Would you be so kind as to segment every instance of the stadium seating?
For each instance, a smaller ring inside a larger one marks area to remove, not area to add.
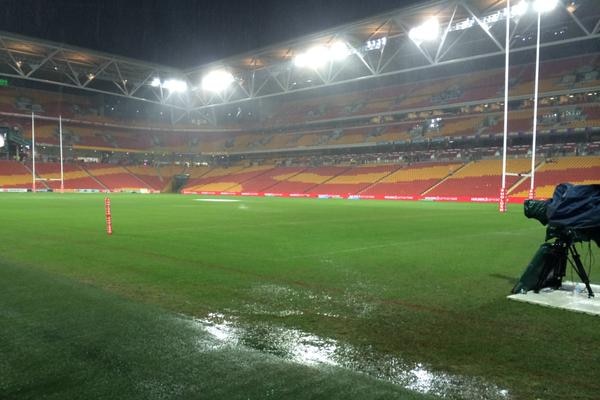
[[[353,167],[341,173],[324,183],[318,185],[307,191],[307,193],[318,194],[345,195],[353,195],[358,194],[367,187],[387,176],[400,167],[394,164],[387,165],[366,165]]]
[[[463,164],[457,163],[425,163],[417,165],[398,165],[394,172],[373,184],[360,193],[363,195],[382,196],[389,195],[395,196],[410,195],[418,195],[422,194],[432,187],[445,177],[457,170]]]
[[[0,188],[5,189],[13,189],[17,188],[30,189],[32,186],[32,172],[25,167],[22,163],[15,161],[0,160]]]
[[[452,197],[468,196],[471,197],[496,197],[500,194],[502,165],[501,160],[483,160],[472,162],[457,170],[452,172],[449,176],[427,192],[427,196]],[[528,173],[531,166],[531,160],[527,159],[512,159],[507,161],[507,171],[514,173]],[[507,176],[506,188],[513,186],[520,178],[516,176]]]
[[[272,192],[287,193],[308,193],[318,185],[320,185],[331,180],[335,177],[349,170],[352,167],[318,167],[316,168],[307,168],[297,173],[293,174],[283,173],[279,178],[286,177],[279,182],[267,189]]]
[[[261,174],[249,179],[241,184],[241,191],[258,193],[263,192],[270,191],[281,182],[283,182],[297,175],[306,169],[302,167],[274,167]]]
[[[134,175],[152,189],[156,191],[164,191],[170,182],[172,176],[168,176],[167,179],[163,178],[160,173],[158,169],[152,166],[130,166],[125,168],[129,173]]]
[[[95,179],[85,170],[77,164],[67,163],[63,164],[64,180],[64,189],[70,190],[79,189],[101,190],[102,191],[107,190],[108,188]],[[41,182],[49,188],[54,190],[58,190],[61,188],[60,179],[60,163],[47,163],[41,162],[36,164],[36,175],[42,180]]]
[[[263,166],[240,167],[222,168],[216,168],[197,179],[190,180],[184,189],[197,192],[206,191],[223,191],[238,192],[247,191],[244,187],[245,183],[258,177],[273,169],[272,165],[265,165]]]
[[[536,169],[535,176],[536,198],[548,198],[552,196],[555,186],[559,183],[568,182],[574,184],[600,184],[600,157],[565,157],[561,158],[553,159],[543,161],[541,166]],[[527,179],[510,191],[509,194],[516,197],[527,197],[531,181]]]
[[[102,185],[112,191],[126,191],[153,190],[151,186],[135,176],[122,166],[118,166],[98,164],[97,165],[89,164],[85,166],[86,171],[96,180]]]

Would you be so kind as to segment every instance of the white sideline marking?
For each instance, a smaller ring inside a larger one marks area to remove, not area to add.
[[[582,282],[577,283],[565,281],[560,289],[556,290],[542,290],[537,294],[531,291],[526,294],[515,294],[507,296],[509,299],[524,302],[555,308],[584,313],[592,315],[600,316],[600,297],[588,298],[587,292]],[[596,296],[600,296],[600,285],[592,284],[591,286]]]
[[[207,202],[238,202],[241,200],[231,199],[194,199],[194,201]]]

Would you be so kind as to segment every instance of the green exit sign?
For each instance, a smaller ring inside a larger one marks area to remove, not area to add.
[[[0,86],[8,86],[9,83],[7,79],[0,79]]]

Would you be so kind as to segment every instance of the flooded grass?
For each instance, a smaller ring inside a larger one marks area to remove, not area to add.
[[[228,346],[232,348],[245,347],[261,351],[300,364],[314,366],[335,366],[361,373],[398,385],[406,389],[451,400],[500,400],[512,398],[509,391],[476,377],[466,377],[435,371],[420,363],[409,363],[397,357],[379,353],[369,346],[359,348],[328,338],[324,338],[300,330],[263,324],[252,326],[243,325],[231,317],[218,313],[210,313],[206,318],[189,320],[199,331],[209,333],[212,340],[200,339],[199,345],[204,351]]]

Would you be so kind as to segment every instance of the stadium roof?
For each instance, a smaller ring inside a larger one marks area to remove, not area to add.
[[[180,111],[181,116],[222,105],[233,104],[399,74],[406,72],[501,56],[505,51],[506,0],[445,0],[424,3],[400,9],[321,32],[186,70],[178,69],[71,46],[0,32],[0,75],[59,85],[166,105]],[[596,0],[561,1],[553,11],[542,14],[541,48],[587,43],[597,47],[600,36],[600,2]],[[517,10],[522,0],[512,0],[510,50],[516,53],[536,49],[537,12],[532,10],[532,0],[528,11],[522,14]],[[227,87],[220,92],[204,90],[201,84],[203,78],[213,70],[226,71]],[[166,84],[168,80],[185,81],[188,90],[174,91]]]

